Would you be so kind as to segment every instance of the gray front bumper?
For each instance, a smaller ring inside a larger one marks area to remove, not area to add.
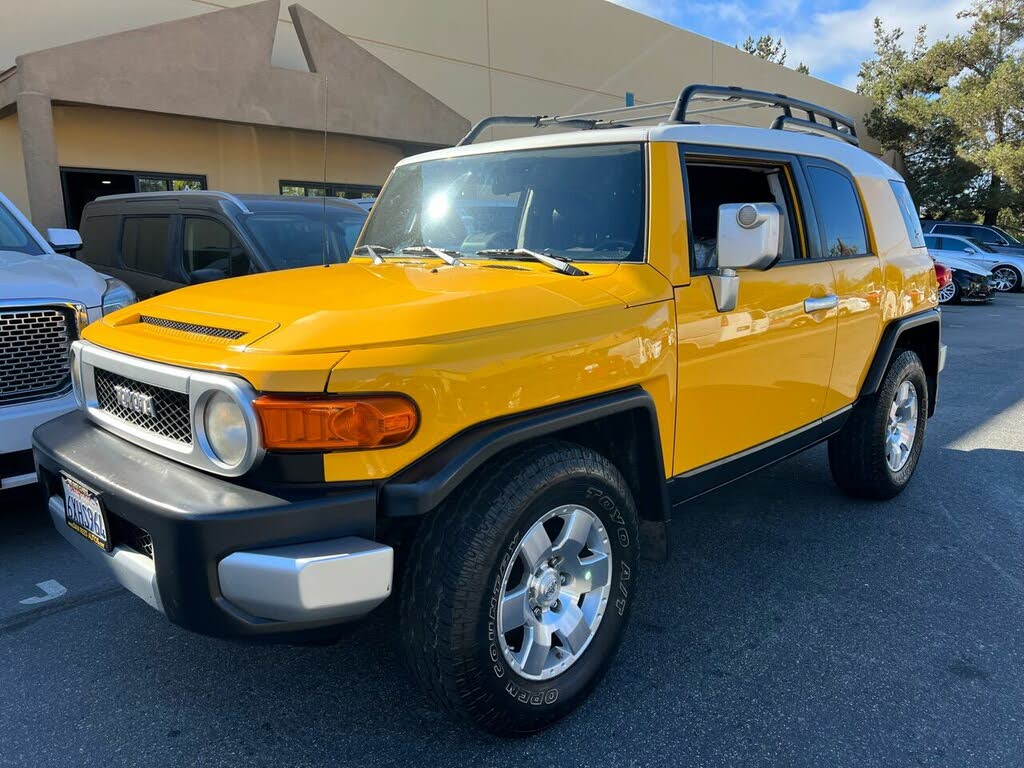
[[[393,548],[360,537],[348,536],[336,539],[232,553],[219,562],[217,568],[220,592],[230,604],[256,618],[284,622],[301,622],[350,619],[368,613],[391,594],[393,567]],[[64,501],[59,495],[50,496],[48,507],[54,525],[64,538],[90,560],[106,568],[120,585],[163,613],[154,560],[127,547],[115,546],[112,552],[107,553],[70,528],[65,521]]]

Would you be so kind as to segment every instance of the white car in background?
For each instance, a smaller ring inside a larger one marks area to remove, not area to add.
[[[965,259],[992,272],[992,285],[998,292],[1019,291],[1024,283],[1024,255],[1020,255],[997,251],[986,244],[974,238],[941,234],[925,234],[925,243],[930,253],[939,261],[944,262],[944,257]]]
[[[74,230],[49,229],[45,240],[18,209],[0,193],[0,491],[36,481],[31,449],[31,435],[35,427],[76,407],[68,358],[70,343],[77,338],[82,327],[106,313],[135,302],[135,295],[128,287],[59,252],[72,252],[82,246],[80,237]]]

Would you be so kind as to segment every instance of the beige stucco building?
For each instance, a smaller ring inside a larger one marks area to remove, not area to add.
[[[195,186],[239,192],[320,194],[326,172],[329,194],[373,194],[397,159],[423,149],[456,143],[472,122],[491,114],[561,114],[671,99],[689,82],[740,85],[811,100],[862,120],[870,105],[861,96],[602,0],[310,0],[289,7],[278,0],[37,0],[23,4],[0,25],[0,188],[40,226],[74,225],[84,203],[101,193]],[[740,110],[706,118],[711,121],[767,124],[767,114]],[[880,151],[860,125],[863,147]]]

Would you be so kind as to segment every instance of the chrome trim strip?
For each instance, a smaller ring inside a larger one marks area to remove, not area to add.
[[[757,453],[776,444],[783,442],[808,431],[821,426],[827,422],[852,410],[854,404],[850,404],[815,421],[802,427],[779,436],[737,453],[722,458],[687,471],[675,476],[679,478],[689,478]]]
[[[159,454],[199,469],[223,476],[236,477],[244,474],[261,461],[265,453],[262,443],[258,418],[253,404],[258,392],[247,382],[236,376],[203,372],[154,362],[111,351],[85,341],[77,341],[72,344],[72,359],[78,367],[78,375],[71,377],[82,385],[80,400],[89,418],[112,433]],[[169,439],[117,418],[99,407],[94,371],[97,367],[126,378],[188,395],[191,418],[192,442],[188,444]],[[224,392],[240,406],[249,434],[249,444],[245,455],[238,465],[228,466],[217,459],[203,433],[203,408],[213,392]]]
[[[37,475],[34,472],[0,478],[0,489],[8,489],[35,483],[37,479]]]

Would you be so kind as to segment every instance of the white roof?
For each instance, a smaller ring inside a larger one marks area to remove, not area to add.
[[[777,152],[828,159],[846,168],[855,176],[871,176],[897,180],[902,178],[896,171],[873,155],[842,140],[807,132],[725,125],[666,124],[654,126],[609,128],[552,133],[537,129],[535,134],[526,137],[494,141],[482,141],[469,145],[438,150],[405,158],[398,165],[445,158],[521,150],[597,144],[669,141]]]

